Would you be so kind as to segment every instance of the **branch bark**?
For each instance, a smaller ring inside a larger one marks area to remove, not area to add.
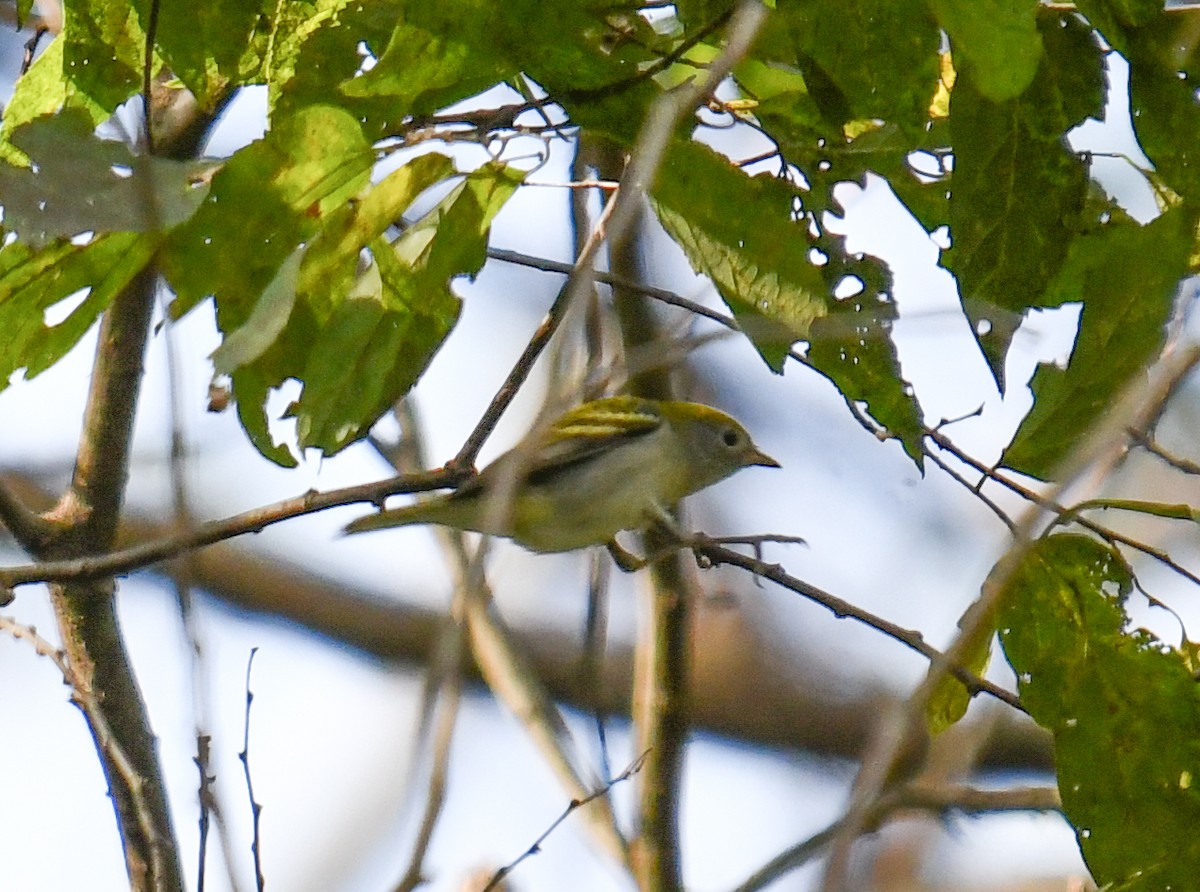
[[[840,759],[856,758],[888,691],[865,683],[848,695],[845,682],[775,659],[734,607],[700,608],[695,617],[693,721],[698,729],[755,745],[781,748]],[[366,659],[385,663],[418,666],[428,662],[445,621],[444,613],[396,602],[403,592],[378,597],[318,571],[266,555],[247,545],[226,541],[196,552],[188,569],[197,588],[237,610],[287,623],[303,633],[319,636]],[[556,698],[582,711],[628,715],[632,651],[619,645],[605,655],[602,686],[580,684],[578,635],[515,629],[514,633]],[[991,770],[1051,770],[1049,736],[1023,717],[1005,710],[985,746],[979,764]],[[127,514],[123,520],[116,547],[162,537],[169,524]],[[30,478],[10,474],[0,479],[25,505],[45,505],[52,499]]]
[[[690,723],[689,682],[692,659],[690,644],[694,593],[680,554],[670,554],[650,564],[646,607],[635,667],[633,710],[638,751],[646,754],[643,770],[638,776],[640,829],[631,849],[634,872],[641,892],[668,892],[682,888],[679,812],[684,756]],[[700,78],[659,99],[651,109],[622,174],[622,202],[610,222],[611,267],[626,280],[638,267],[636,222],[644,211],[643,197],[649,193],[675,130],[716,88],[749,49],[768,12],[758,0],[744,0],[730,18],[725,49]],[[627,354],[656,340],[658,327],[650,306],[642,295],[614,286],[614,300]],[[660,368],[634,375],[629,382],[629,392],[654,399],[673,398],[669,371]],[[654,534],[644,536],[647,554],[658,549]],[[601,177],[612,178],[617,171],[601,167]]]
[[[154,734],[124,645],[116,611],[114,579],[101,577],[93,580],[74,580],[50,585],[50,596],[75,688],[75,701],[83,712],[109,786],[132,890],[171,892],[183,889],[182,871]],[[155,303],[157,274],[151,262],[116,298],[103,316],[72,481],[56,507],[42,521],[13,523],[15,533],[26,550],[43,560],[69,560],[110,552],[116,540],[127,479],[133,428],[144,369],[144,356]],[[175,113],[159,140],[160,153],[170,157],[193,156],[215,115],[202,113],[184,90],[158,89],[154,114]],[[11,509],[5,513],[10,521],[21,517]]]
[[[50,593],[65,651],[80,683],[92,695],[100,714],[81,703],[107,779],[122,838],[131,887],[137,890],[182,890],[182,875],[164,783],[158,762],[156,742],[121,635],[116,612],[114,583],[109,579],[51,585]],[[103,319],[72,484],[52,515],[61,524],[46,556],[60,559],[107,552],[114,542],[128,473],[130,444],[143,369],[143,357],[154,304],[156,274],[148,267],[117,297]],[[124,771],[115,754],[120,749],[132,771]],[[112,740],[104,732],[111,728]]]

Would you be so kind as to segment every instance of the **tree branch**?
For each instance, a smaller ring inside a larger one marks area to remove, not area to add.
[[[737,566],[796,593],[831,611],[837,618],[849,618],[875,629],[920,654],[932,662],[944,659],[944,654],[926,642],[921,632],[904,628],[786,573],[780,565],[767,563],[757,558],[752,558],[715,543],[702,536],[697,538],[693,548],[698,558],[713,566],[723,564]],[[955,664],[947,670],[964,685],[972,696],[985,693],[1024,713],[1024,708],[1016,695],[985,679],[980,678],[961,665]]]
[[[855,793],[842,832],[855,838],[865,831],[872,807],[885,795],[884,781],[900,769],[905,751],[911,749],[917,735],[925,733],[923,716],[943,677],[971,653],[984,635],[991,635],[995,615],[1014,572],[1020,567],[1041,518],[1039,510],[1028,510],[1017,526],[1013,542],[984,583],[980,596],[964,613],[959,622],[959,633],[946,651],[933,661],[925,678],[908,698],[899,732],[878,755],[878,764],[869,768],[874,781],[864,785]],[[1160,415],[1169,397],[1200,360],[1200,345],[1193,344],[1177,349],[1170,345],[1146,371],[1145,375],[1135,375],[1122,392],[1119,400],[1063,466],[1052,499],[1081,483],[1084,479],[1103,480],[1127,453],[1129,428],[1144,430]],[[830,864],[826,877],[838,875],[840,865]],[[826,892],[840,892],[840,888],[825,884]]]
[[[114,583],[95,574],[93,582],[79,578],[50,585],[50,594],[64,648],[76,679],[93,697],[81,702],[110,789],[132,889],[172,892],[183,887],[181,866],[153,732],[123,642],[116,613]],[[33,552],[39,559],[74,560],[111,551],[116,536],[129,469],[130,445],[142,379],[144,354],[154,307],[158,275],[150,263],[115,298],[102,319],[73,477],[68,489],[49,518],[56,529]],[[151,98],[157,107],[146,109],[149,116],[157,112],[167,125],[159,143],[161,153],[175,158],[193,156],[215,115],[201,112],[187,90],[158,88]],[[127,768],[117,754],[128,760]]]
[[[94,694],[94,709],[81,702],[107,779],[124,845],[131,885],[135,890],[182,890],[182,875],[165,788],[158,762],[154,735],[120,634],[111,582],[74,582],[51,585],[50,593],[65,650],[81,686]],[[155,272],[147,267],[117,297],[103,318],[73,480],[56,513],[63,525],[46,551],[55,557],[101,553],[109,550],[115,537],[128,469],[129,448],[142,373],[143,355],[154,302]],[[131,770],[125,771],[112,755],[117,749],[127,755]],[[107,742],[110,731],[117,748]]]
[[[185,532],[163,535],[119,550],[87,557],[52,560],[0,569],[0,586],[12,587],[39,582],[85,581],[126,573],[153,565],[193,550],[218,543],[248,533],[258,532],[275,523],[338,506],[369,502],[378,504],[389,495],[424,492],[453,485],[463,476],[443,469],[409,475],[402,475],[373,483],[341,488],[323,493],[314,491],[214,521],[207,522]]]
[[[696,658],[693,717],[696,724],[712,733],[758,745],[799,750],[841,759],[857,757],[880,702],[890,695],[881,688],[860,689],[851,697],[821,694],[828,687],[837,685],[818,670],[781,672],[751,628],[742,623],[728,623],[728,607],[699,610],[693,630],[704,658]],[[285,622],[297,630],[319,636],[370,661],[415,666],[430,662],[445,623],[445,613],[405,604],[406,594],[416,601],[417,593],[391,592],[386,600],[349,585],[344,577],[325,576],[311,567],[295,565],[235,542],[221,542],[198,552],[188,569],[195,586],[237,610]],[[631,653],[619,645],[604,656],[601,686],[579,686],[578,635],[515,629],[519,647],[530,655],[538,673],[556,698],[582,710],[627,715]],[[981,761],[986,767],[1044,771],[1052,768],[1047,733],[1006,710],[990,737]],[[164,523],[126,515],[117,543],[160,538]],[[47,495],[27,478],[10,475],[2,480],[28,505],[45,503]]]

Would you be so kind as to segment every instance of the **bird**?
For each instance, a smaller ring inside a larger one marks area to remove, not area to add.
[[[668,509],[678,501],[749,466],[780,467],[778,462],[759,449],[741,423],[722,411],[700,403],[613,396],[585,402],[566,412],[545,428],[536,428],[523,441],[452,492],[358,518],[344,529],[348,534],[418,524],[431,524],[507,538],[536,553],[564,552],[606,544],[624,570],[619,554],[629,555],[615,543],[616,533],[670,523]]]

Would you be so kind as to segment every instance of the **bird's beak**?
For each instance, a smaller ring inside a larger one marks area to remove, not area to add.
[[[748,457],[747,466],[760,466],[777,468],[781,467],[780,463],[768,455],[755,448]]]

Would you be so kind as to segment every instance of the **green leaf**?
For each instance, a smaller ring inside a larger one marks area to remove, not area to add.
[[[121,2],[74,2],[64,4],[63,47],[62,76],[70,82],[76,91],[109,112],[140,90],[143,77],[143,62],[146,39],[138,13],[133,4]]]
[[[943,673],[926,707],[926,721],[929,732],[933,737],[954,725],[965,715],[971,700],[971,694],[963,683],[951,673]],[[976,676],[982,677],[990,661],[995,630],[994,625],[989,625],[984,633],[978,635],[968,656],[962,666]]]
[[[159,257],[162,268],[177,295],[171,311],[180,316],[209,295],[215,298],[218,326],[228,334],[244,326],[284,262],[368,183],[375,156],[353,117],[338,109],[316,105],[280,119],[264,139],[238,152],[218,173],[199,212],[172,233]],[[264,407],[272,389],[303,370],[303,359],[296,356],[296,345],[310,345],[319,324],[308,304],[294,305],[283,334],[251,364],[238,368],[231,378],[242,425],[261,454],[287,467],[296,464],[287,447],[273,443]]]
[[[1124,603],[1133,583],[1130,569],[1114,551],[1082,535],[1057,535],[1033,544],[1008,582],[999,617],[1000,636],[1007,657],[1018,677],[1022,702],[1036,721],[1054,734],[1058,783],[1064,807],[1094,878],[1103,888],[1152,891],[1192,888],[1200,849],[1194,830],[1200,817],[1200,686],[1188,668],[1186,657],[1142,629],[1129,631]]]
[[[681,142],[671,148],[652,193],[654,209],[667,232],[683,249],[694,269],[712,279],[720,294],[769,366],[778,373],[793,343],[812,338],[813,322],[829,313],[832,304],[820,273],[807,259],[807,234],[793,216],[794,189],[769,174],[750,178],[713,150],[694,142]]]
[[[426,276],[436,281],[446,282],[458,275],[475,276],[482,268],[486,260],[487,238],[493,219],[524,180],[525,172],[495,161],[474,171],[436,207],[406,231],[395,244],[396,255],[411,266],[423,268]]]
[[[1169,212],[1143,228],[1132,222],[1113,224],[1074,241],[1062,269],[1046,290],[1045,304],[1083,303],[1079,332],[1070,362],[1065,369],[1047,365],[1039,368],[1033,380],[1034,406],[1001,459],[1005,466],[1040,479],[1050,479],[1057,466],[1108,409],[1118,392],[1155,356],[1162,345],[1178,284],[1187,269],[1195,224],[1195,216],[1180,209]]]
[[[70,350],[112,300],[148,263],[158,237],[151,234],[116,233],[99,237],[84,245],[59,240],[38,251],[19,241],[6,242],[0,250],[0,332],[0,390],[7,387],[14,372],[24,367],[25,377],[30,379],[55,363]],[[60,302],[72,300],[86,290],[85,296],[64,318],[49,325],[46,316],[60,309]]]
[[[228,375],[258,359],[274,344],[286,327],[296,300],[296,285],[305,250],[302,246],[296,249],[281,265],[276,275],[262,292],[245,323],[227,334],[220,345],[211,355],[215,372],[220,375]]]
[[[371,243],[389,227],[397,223],[401,215],[423,191],[455,174],[455,164],[446,156],[432,153],[417,158],[394,171],[356,200],[343,206],[332,214],[306,253],[297,286],[317,311],[320,318],[326,318],[337,301],[337,296],[347,294],[356,279],[360,251]]]
[[[1086,27],[1069,18],[1063,27],[1051,22],[1046,33],[1046,52],[1036,81],[1020,98],[998,103],[983,94],[971,71],[960,73],[952,92],[950,125],[954,149],[951,214],[952,249],[946,254],[946,265],[957,277],[965,308],[999,386],[1004,387],[1003,371],[1009,345],[1019,317],[1028,307],[1047,305],[1042,293],[1065,260],[1073,235],[1081,229],[1089,179],[1085,163],[1064,148],[1064,134],[1090,113],[1099,114],[1103,103],[1102,55]]]
[[[409,162],[374,184],[310,217],[320,225],[275,273],[254,303],[218,292],[218,321],[229,336],[214,356],[219,371],[231,373],[239,415],[252,441],[267,457],[286,465],[296,462],[289,450],[272,439],[264,407],[271,391],[290,377],[302,381],[303,393],[287,413],[296,418],[300,446],[333,454],[358,438],[413,385],[457,320],[459,301],[447,287],[454,276],[475,274],[483,265],[490,222],[524,178],[523,172],[494,163],[468,174],[440,203],[390,246],[381,237],[425,190],[455,175],[453,162],[445,156],[428,153]],[[370,250],[370,265],[360,272],[364,249]],[[230,209],[222,191],[215,206]],[[240,217],[227,225],[246,225]]]
[[[816,321],[807,357],[812,366],[832,381],[847,404],[856,409],[862,408],[899,442],[919,470],[923,468],[923,417],[910,384],[903,379],[891,334],[896,311],[889,292],[866,288],[863,293],[844,301],[840,310]]]
[[[1076,7],[1103,36],[1106,42],[1123,54],[1127,54],[1128,48],[1125,38],[1128,29],[1134,29],[1163,18],[1164,4],[1159,0],[1078,0]]]
[[[425,115],[444,105],[477,93],[515,73],[498,54],[505,44],[494,39],[498,17],[514,15],[512,10],[484,2],[462,2],[454,5],[424,4],[421,12],[407,16],[396,25],[385,50],[372,70],[343,84],[342,91],[348,97],[386,97],[410,115]]]
[[[65,107],[79,108],[86,112],[93,125],[100,124],[109,111],[86,95],[79,92],[63,74],[63,53],[65,42],[61,37],[50,43],[29,69],[16,83],[12,98],[4,109],[3,119],[0,123],[0,158],[21,164],[25,160],[7,142],[17,128],[37,118],[56,113]]]
[[[520,66],[503,64],[501,54],[509,45],[497,36],[497,22],[517,15],[513,10],[477,1],[449,5],[387,2],[376,0],[349,5],[343,0],[325,0],[310,4],[313,12],[277,24],[278,42],[268,61],[271,109],[282,112],[313,103],[339,104],[357,117],[373,140],[397,132],[407,117],[424,115],[475,95],[520,70]],[[373,56],[373,66],[363,71],[363,48]]]
[[[1162,15],[1161,9],[1151,25],[1130,33],[1124,50],[1130,65],[1130,107],[1132,120],[1140,146],[1152,163],[1153,171],[1149,178],[1157,191],[1160,206],[1166,206],[1183,196],[1195,203],[1200,202],[1200,112],[1195,104],[1200,85],[1200,75],[1194,54],[1182,53],[1175,16]]]
[[[675,4],[679,19],[690,27],[698,27],[703,26],[730,12],[734,5],[730,0],[683,0]]]
[[[137,231],[171,228],[194,213],[207,192],[200,178],[207,165],[134,155],[124,143],[95,139],[91,119],[82,110],[67,110],[56,116],[38,119],[17,129],[11,136],[12,144],[26,155],[32,166],[26,167],[0,163],[0,200],[4,207],[4,225],[32,247],[39,247],[58,237],[71,237],[86,232]]]
[[[716,152],[698,143],[679,143],[671,149],[652,194],[653,205],[664,228],[683,249],[695,271],[710,277],[743,330],[772,369],[780,372],[794,342],[810,341],[808,358],[812,366],[835,382],[846,401],[866,403],[871,415],[901,439],[907,452],[920,465],[921,417],[910,387],[902,380],[889,329],[896,313],[889,294],[890,280],[874,259],[852,260],[830,254],[820,271],[807,257],[814,245],[795,212],[801,196],[787,182],[768,175],[749,177]],[[865,288],[854,298],[836,301],[831,292],[846,274],[858,277]]]
[[[271,115],[290,114],[307,105],[320,104],[338,105],[354,115],[370,138],[377,139],[399,130],[409,110],[387,96],[351,97],[342,92],[342,85],[354,80],[364,61],[364,50],[377,60],[384,52],[401,11],[398,4],[374,0],[351,4],[344,0],[319,0],[312,3],[292,2],[275,22],[270,51],[263,63]]]
[[[751,56],[735,69],[736,78],[743,95],[755,102],[754,114],[773,137],[782,141],[780,148],[797,161],[801,160],[806,152],[814,148],[826,124],[816,100],[811,96],[805,76],[792,64],[774,59],[762,59]]]
[[[932,6],[941,25],[949,36],[956,67],[960,74],[969,72],[980,94],[992,102],[1000,103],[1019,97],[1035,79],[1042,54],[1042,40],[1036,25],[1038,0],[932,0]]]
[[[381,313],[382,285],[375,289],[375,306],[359,285],[354,293],[360,294],[353,307],[344,307],[355,286],[360,251],[396,220],[423,191],[453,173],[453,163],[443,156],[431,154],[413,160],[353,201],[332,209],[323,229],[304,252],[294,283],[289,276],[279,283],[280,296],[270,303],[277,335],[267,350],[254,342],[254,361],[239,368],[233,375],[234,390],[243,424],[264,455],[284,464],[295,461],[290,452],[270,439],[264,407],[270,390],[289,378],[298,378],[306,386],[297,411],[301,447],[316,446],[331,454],[359,437],[413,382],[382,405],[378,399],[368,402],[373,415],[364,418],[361,398],[350,399],[345,389],[324,390],[333,381],[343,382],[345,373],[356,371],[364,377],[352,384],[358,397],[378,395],[381,383],[392,384],[396,377],[387,372],[388,366],[401,363],[397,355],[380,356],[365,325],[373,321],[385,332],[394,335],[401,329],[393,317]],[[364,352],[375,367],[355,365],[354,355]],[[314,401],[325,414],[314,423]],[[298,292],[289,304],[286,296],[289,285]],[[399,351],[405,346],[393,337],[389,346]],[[235,335],[253,323],[248,319]]]
[[[364,274],[360,288],[339,306],[323,330],[304,372],[305,390],[296,410],[298,435],[302,446],[320,448],[325,455],[333,454],[363,436],[375,421],[414,385],[457,320],[461,303],[444,285],[439,286],[394,258],[385,242],[374,253],[379,262]]]
[[[251,0],[214,0],[202,3],[184,2],[180,0],[159,0],[156,36],[156,47],[165,59],[172,72],[194,95],[202,108],[212,111],[231,88],[241,83],[241,60],[249,47],[260,12],[258,3]],[[141,0],[139,6],[146,6],[154,0]]]
[[[837,0],[781,2],[768,28],[788,28],[795,50],[795,63],[810,86],[816,103],[836,134],[851,120],[876,119],[899,125],[911,132],[919,131],[926,123],[928,107],[938,83],[940,32],[924,0],[864,0],[850,4]]]
[[[467,0],[454,4],[367,2],[347,5],[322,3],[315,14],[335,18],[337,27],[312,27],[306,19],[299,22],[299,36],[288,36],[281,26],[281,47],[267,59],[272,111],[291,110],[312,103],[337,103],[353,113],[373,139],[395,133],[411,115],[418,118],[471,97],[499,83],[527,76],[546,90],[569,111],[572,121],[624,139],[636,135],[646,104],[662,91],[643,73],[642,66],[656,57],[651,48],[670,49],[643,19],[630,11],[560,3],[550,15],[543,3],[521,0],[499,5],[484,0]],[[373,67],[363,69],[363,47],[375,60]]]
[[[197,213],[171,235],[161,260],[163,268],[177,295],[173,311],[180,316],[209,294],[217,298],[218,318],[224,331],[231,331],[246,320],[257,298],[298,245],[316,233],[326,217],[339,209],[367,184],[375,157],[355,120],[342,110],[317,105],[280,120],[264,139],[238,152],[214,177],[209,194]]]
[[[342,231],[371,238],[372,266],[359,276],[348,298],[335,304],[331,316],[323,324],[303,372],[304,392],[294,408],[300,444],[332,455],[360,437],[416,383],[458,318],[461,301],[449,291],[450,280],[459,275],[474,275],[483,266],[491,221],[523,180],[523,172],[494,163],[472,172],[433,209],[391,245],[373,235],[384,227],[369,224],[372,219],[383,223],[398,216],[400,203],[406,205],[429,181],[442,175],[449,160],[427,155],[411,163],[416,175],[397,170],[394,185],[379,184],[384,196],[371,207],[372,195],[362,201],[362,218]],[[307,259],[301,274],[303,290],[312,282]],[[394,203],[391,210],[381,212],[387,201]],[[311,269],[326,268],[319,260]]]

